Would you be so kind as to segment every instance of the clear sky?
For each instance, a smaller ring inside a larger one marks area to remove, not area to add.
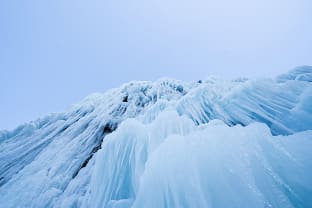
[[[19,124],[32,120],[49,113],[61,111],[93,92],[101,92],[131,80],[154,80],[164,76],[188,81],[202,79],[210,75],[214,75],[226,78],[241,77],[271,77],[300,65],[312,65],[312,0],[154,0],[26,0],[2,0],[0,6],[0,129],[11,129]]]

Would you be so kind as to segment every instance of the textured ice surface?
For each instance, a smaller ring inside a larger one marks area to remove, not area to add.
[[[116,132],[108,136],[96,158],[96,167],[93,174],[86,207],[114,207],[115,202],[125,203],[123,207],[278,207],[310,207],[312,203],[311,197],[312,185],[311,177],[312,165],[310,148],[312,144],[312,130],[288,136],[273,137],[267,127],[262,124],[256,123],[245,127],[239,126],[229,127],[221,122],[213,122],[207,125],[196,126],[188,119],[179,117],[171,112],[164,112],[151,124],[143,125],[134,120],[125,121]]]
[[[290,80],[296,80],[312,82],[312,75],[311,70],[312,72],[312,66],[300,66],[302,67],[298,67],[285,74],[283,74],[277,77],[277,81],[282,82],[284,82]]]
[[[278,77],[274,80],[268,79],[251,80],[241,79],[226,81],[213,78],[198,83],[189,83],[168,79],[164,79],[154,82],[132,82],[102,94],[94,94],[64,112],[47,116],[31,123],[22,125],[12,131],[0,131],[0,207],[312,207],[311,197],[312,193],[312,154],[310,150],[312,146],[312,68],[305,66]]]

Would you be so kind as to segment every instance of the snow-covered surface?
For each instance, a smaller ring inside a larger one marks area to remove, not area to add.
[[[12,131],[0,131],[0,207],[158,207],[312,207],[312,72],[312,68],[305,66],[273,79],[260,79],[256,80],[240,79],[226,81],[213,78],[200,82],[190,83],[169,79],[162,79],[155,82],[132,82],[106,92],[91,95],[65,112],[47,116],[31,123],[22,125]]]

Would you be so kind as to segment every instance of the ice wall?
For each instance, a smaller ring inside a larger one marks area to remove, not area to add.
[[[311,193],[312,182],[310,178],[312,173],[312,154],[310,150],[312,143],[312,130],[288,136],[273,137],[266,125],[255,123],[246,127],[241,126],[229,127],[220,121],[214,121],[208,124],[196,126],[187,117],[180,117],[172,111],[162,113],[153,123],[145,125],[133,120],[127,121],[114,133],[107,137],[95,161],[96,165],[89,192],[90,196],[85,207],[205,207],[307,207],[312,206]]]
[[[155,82],[130,82],[118,88],[102,93],[93,94],[62,113],[52,114],[33,122],[22,125],[12,131],[0,131],[0,207],[159,207],[311,207],[311,161],[312,99],[312,68],[305,66],[296,69],[275,79],[260,79],[256,80],[240,79],[229,81],[212,78],[194,83],[190,83],[169,79],[162,79]]]

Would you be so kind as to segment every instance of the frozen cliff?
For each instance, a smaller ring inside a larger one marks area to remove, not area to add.
[[[28,124],[21,125],[12,131],[0,131],[0,207],[101,207],[114,208],[142,207],[146,208],[177,207],[312,207],[312,67],[305,66],[297,68],[274,79],[259,79],[255,80],[239,79],[228,81],[213,78],[206,80],[190,83],[169,79],[162,79],[155,82],[131,82],[103,93],[92,94],[80,103],[72,106],[66,112],[49,115]]]

